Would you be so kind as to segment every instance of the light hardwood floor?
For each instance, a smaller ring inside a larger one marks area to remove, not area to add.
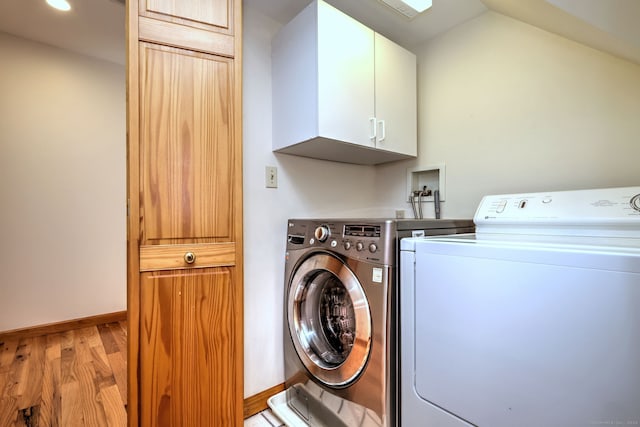
[[[30,338],[0,337],[0,427],[35,427],[126,426],[126,407],[127,395],[126,372],[126,322],[114,322],[60,333]]]

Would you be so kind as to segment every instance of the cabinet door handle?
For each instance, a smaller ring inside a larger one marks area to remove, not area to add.
[[[370,123],[370,128],[371,132],[370,137],[371,140],[375,140],[377,135],[376,117],[372,117],[369,119]]]
[[[386,138],[386,128],[384,119],[377,122],[380,126],[381,132],[381,136],[378,141],[381,142],[385,140]]]
[[[184,261],[188,264],[192,264],[194,263],[196,259],[196,255],[192,252],[186,252],[184,256]]]

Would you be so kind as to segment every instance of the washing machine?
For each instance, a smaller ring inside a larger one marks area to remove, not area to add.
[[[285,273],[284,338],[286,408],[293,412],[295,421],[287,421],[287,425],[300,425],[342,427],[396,426],[396,320],[397,246],[399,236],[460,233],[474,230],[471,220],[428,220],[410,221],[358,219],[326,220],[292,219],[288,221]]]
[[[640,424],[640,187],[598,189],[485,196],[475,214],[476,234],[445,237],[403,239],[401,243],[401,405],[401,427],[463,427],[480,426],[503,427],[551,427]]]

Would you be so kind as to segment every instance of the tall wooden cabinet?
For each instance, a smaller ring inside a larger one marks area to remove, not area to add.
[[[241,139],[241,0],[130,0],[128,4],[128,78],[127,93],[128,123],[128,206],[129,426],[242,426],[243,385],[242,322],[242,186]]]

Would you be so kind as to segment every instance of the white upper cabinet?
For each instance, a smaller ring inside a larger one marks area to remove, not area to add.
[[[415,55],[380,35],[321,0],[315,0],[277,34],[272,43],[273,101],[273,151],[348,163],[376,164],[417,156],[416,61]]]
[[[382,36],[375,33],[375,106],[377,121],[377,148],[416,157],[417,153],[417,95],[416,56],[410,52]]]

